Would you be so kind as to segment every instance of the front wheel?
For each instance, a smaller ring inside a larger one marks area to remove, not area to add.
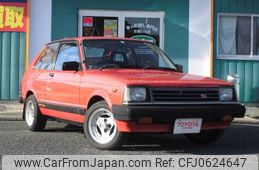
[[[225,130],[226,129],[214,129],[210,130],[203,130],[198,134],[187,134],[185,135],[188,140],[193,143],[198,144],[208,144],[213,143],[219,140],[222,136]]]
[[[87,112],[87,118],[85,118],[84,127],[84,131],[87,138],[91,144],[100,149],[117,149],[121,147],[123,143],[125,137],[125,133],[119,132],[112,112],[110,111],[108,106],[106,102],[104,101],[100,101],[91,106]]]

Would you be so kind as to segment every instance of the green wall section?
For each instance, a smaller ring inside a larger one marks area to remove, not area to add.
[[[259,61],[231,60],[220,60],[216,59],[216,55],[217,44],[215,40],[214,47],[214,76],[226,80],[227,74],[233,73],[240,75],[240,101],[245,102],[259,102]],[[259,0],[215,0],[215,16],[214,21],[215,19],[214,35],[216,40],[217,34],[217,13],[252,13],[259,14]]]
[[[95,9],[118,10],[130,10],[165,11],[165,51],[176,63],[184,65],[184,71],[187,72],[188,70],[188,45],[189,11],[189,0],[122,0],[72,0],[52,0],[52,40],[54,40],[66,37],[73,37],[78,36],[78,9]]]
[[[25,48],[26,42],[26,33],[12,32],[0,32],[0,99],[17,99],[19,94],[19,83],[20,81],[25,68],[25,59],[26,59],[25,55],[26,46]]]

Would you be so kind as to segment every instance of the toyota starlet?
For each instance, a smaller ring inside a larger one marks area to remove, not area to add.
[[[57,40],[47,44],[31,64],[24,75],[21,84],[20,99],[24,104],[23,116],[31,132],[44,130],[47,120],[52,119],[83,127],[85,135],[90,143],[99,149],[115,149],[122,146],[130,133],[159,133],[184,134],[192,143],[206,144],[214,142],[223,134],[225,128],[229,127],[235,117],[244,117],[245,107],[238,103],[236,92],[233,84],[222,80],[192,75],[183,73],[183,67],[177,64],[160,49],[155,45],[146,41],[122,38],[86,37]]]

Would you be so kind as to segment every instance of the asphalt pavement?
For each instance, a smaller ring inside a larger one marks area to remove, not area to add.
[[[241,155],[254,154],[259,155],[259,149],[258,145],[259,141],[259,124],[245,124],[233,123],[226,131],[222,138],[216,143],[208,145],[196,145],[191,143],[182,135],[160,134],[162,135],[154,134],[132,134],[125,145],[119,150],[115,151],[99,150],[90,145],[83,133],[83,129],[69,126],[68,128],[65,124],[52,121],[48,122],[45,130],[41,132],[32,132],[28,130],[25,121],[0,121],[0,153],[1,157],[4,155],[174,155],[178,154],[207,155]],[[1,170],[2,161],[0,158],[0,168]]]
[[[0,151],[1,155],[12,154],[18,155],[21,154],[53,154],[57,155],[70,154],[85,154],[89,155],[108,154],[135,154],[139,155],[168,154],[183,154],[222,155],[226,154],[228,155],[235,154],[233,155],[248,154],[259,154],[259,149],[258,145],[259,141],[259,124],[241,124],[233,123],[230,128],[227,129],[220,141],[210,145],[195,145],[191,143],[182,135],[174,135],[168,134],[164,135],[152,134],[137,134],[131,135],[126,144],[121,150],[115,151],[111,151],[99,150],[90,145],[84,136],[83,129],[70,126],[66,128],[66,124],[60,123],[53,121],[49,121],[45,130],[41,132],[32,132],[28,130],[24,121],[0,121],[0,144]]]

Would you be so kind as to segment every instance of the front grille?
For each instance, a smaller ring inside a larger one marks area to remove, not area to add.
[[[154,102],[182,102],[189,101],[193,102],[204,101],[219,101],[219,99],[218,88],[152,88],[151,90],[152,94],[152,98]]]

